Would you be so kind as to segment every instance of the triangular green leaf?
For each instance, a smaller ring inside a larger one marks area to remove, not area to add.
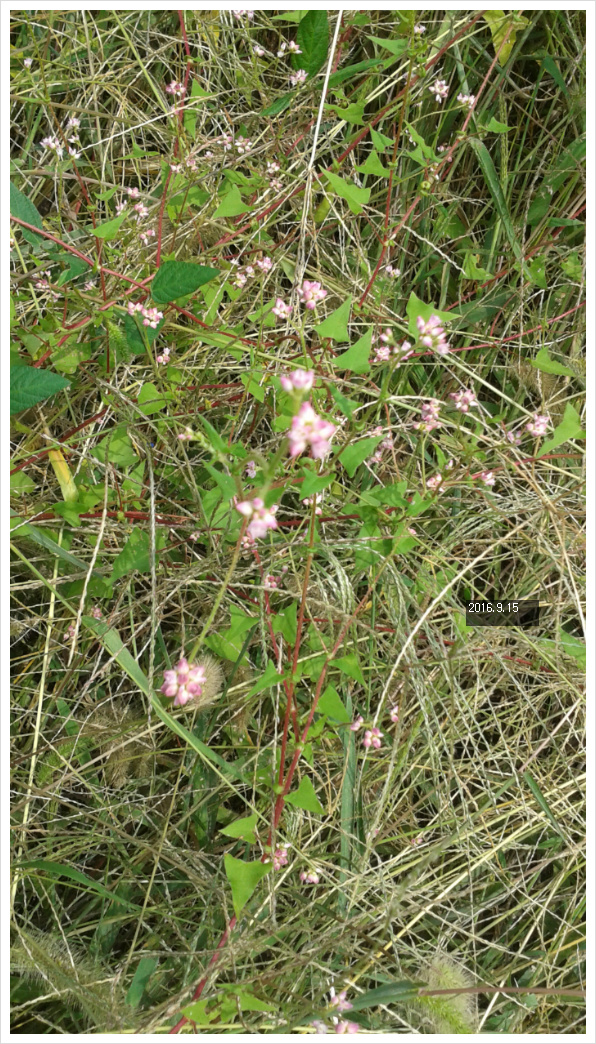
[[[297,790],[287,795],[285,801],[298,808],[315,813],[322,814],[324,810],[317,796],[310,778],[305,776],[301,780],[300,784]]]
[[[212,217],[216,218],[237,216],[250,211],[251,207],[242,200],[239,189],[236,185],[232,185],[229,190],[223,198],[219,206]]]
[[[339,695],[333,686],[328,685],[322,695],[317,706],[317,711],[331,719],[338,722],[347,724],[351,722],[351,718],[346,709]]]
[[[251,843],[256,843],[255,828],[257,824],[258,816],[256,812],[253,815],[236,820],[225,827],[220,828],[220,832],[232,838],[239,838]]]
[[[244,907],[252,895],[261,879],[271,870],[272,863],[265,864],[259,861],[255,862],[245,862],[226,853],[224,858],[225,872],[231,887],[235,915],[239,917]]]
[[[586,432],[582,429],[580,417],[571,403],[567,403],[562,421],[557,425],[551,438],[544,443],[541,448],[538,456],[541,457],[555,449],[570,439],[586,439]]]
[[[315,327],[320,338],[331,338],[338,342],[346,342],[349,340],[348,325],[351,308],[352,298],[351,296],[319,325]]]
[[[352,373],[359,374],[369,372],[371,368],[369,359],[370,357],[372,341],[372,326],[364,334],[360,339],[351,346],[348,350],[338,357],[332,360],[332,364],[336,370],[351,370]]]

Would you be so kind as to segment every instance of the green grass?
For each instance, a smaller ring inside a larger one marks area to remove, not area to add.
[[[256,12],[253,21],[218,12],[137,11],[14,11],[11,26],[11,175],[12,593],[12,1027],[15,1034],[132,1032],[309,1033],[315,1018],[331,1026],[330,987],[346,992],[361,1033],[584,1033],[584,415],[585,19],[582,11],[534,11],[497,23],[466,9],[415,13],[426,33],[417,35],[407,12],[345,12],[336,38],[336,14]],[[330,455],[289,457],[285,436],[297,406],[278,380],[298,366],[315,370],[312,406],[336,427]],[[202,701],[177,711],[158,689],[180,654],[218,662]],[[540,597],[541,623],[529,627],[467,628],[467,601]],[[278,506],[277,525],[249,551],[240,542],[246,527],[231,500],[257,495]],[[438,312],[447,326],[448,355],[424,349],[415,322]],[[376,360],[371,338],[388,328],[414,352],[399,365]],[[67,118],[77,117],[77,160],[40,146],[49,134],[63,146]],[[164,314],[157,330],[136,325],[126,306],[139,300]],[[328,291],[314,312],[304,308],[295,291],[306,278]],[[440,426],[424,433],[417,425],[428,400],[440,401]],[[180,120],[165,85],[189,77]],[[478,404],[458,412],[450,395],[472,389]],[[525,431],[535,413],[550,417],[543,437]],[[277,870],[263,856],[285,844],[288,863]],[[281,42],[298,39],[303,54],[276,58]],[[380,749],[363,747],[364,728],[383,732]],[[278,296],[294,307],[288,321],[270,312]],[[290,87],[289,75],[303,67],[310,73],[304,86]],[[140,191],[117,221],[126,187]],[[429,90],[438,78],[449,85],[442,102]],[[318,492],[322,514],[301,502]],[[456,95],[475,95],[471,116]],[[255,269],[239,287],[236,270]]]

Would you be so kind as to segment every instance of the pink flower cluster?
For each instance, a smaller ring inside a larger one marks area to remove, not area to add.
[[[70,623],[66,631],[63,636],[63,640],[66,642],[74,639],[76,631],[74,623]]]
[[[442,104],[443,100],[447,98],[449,89],[445,80],[437,79],[433,85],[429,89],[435,96],[435,100],[440,104]]]
[[[274,516],[278,509],[278,505],[274,505],[269,508],[265,507],[263,500],[256,496],[253,500],[239,502],[235,505],[237,510],[245,517],[250,519],[247,529],[247,531],[253,539],[263,538],[269,529],[277,529],[277,522]]]
[[[439,400],[432,399],[422,405],[421,410],[421,421],[414,425],[415,429],[428,433],[441,426],[441,422],[439,418],[439,411],[442,404]]]
[[[288,42],[284,41],[283,40],[277,53],[277,57],[283,57],[287,51],[288,53],[301,54],[302,52],[297,42],[293,41]]]
[[[290,392],[294,391],[307,392],[311,390],[315,381],[315,372],[311,370],[298,369],[288,375],[283,375],[279,378],[283,391]]]
[[[291,457],[299,456],[309,445],[311,449],[312,457],[320,460],[329,454],[331,448],[330,441],[336,430],[336,426],[330,422],[326,421],[317,414],[309,402],[303,402],[297,414],[292,419],[291,427],[288,434],[290,443],[289,449]]]
[[[493,471],[483,471],[478,477],[487,485],[491,487],[495,485],[495,477]]]
[[[365,731],[362,743],[363,746],[368,749],[372,746],[374,749],[378,749],[382,746],[381,741],[383,734],[376,726],[371,729]]]
[[[323,289],[320,282],[304,280],[302,287],[297,289],[298,296],[308,310],[314,310],[318,302],[324,299],[327,295],[327,290]]]
[[[320,875],[318,869],[314,869],[310,871],[300,871],[299,878],[302,883],[313,884],[319,883],[320,879]]]
[[[359,714],[349,726],[350,731],[358,732],[364,722],[363,716]]]
[[[476,100],[474,95],[468,95],[461,93],[457,97],[457,101],[461,104],[467,106],[469,110],[472,108]]]
[[[303,506],[309,507],[315,504],[315,515],[319,516],[322,515],[322,509],[319,505],[322,500],[322,493],[316,493],[311,496],[302,500]]]
[[[382,343],[374,347],[374,362],[382,363],[388,361],[391,356],[399,358],[398,367],[402,361],[412,356],[411,344],[406,340],[400,345],[395,345],[391,346],[393,339],[393,334],[390,328],[385,328],[383,332],[379,335],[379,339]]]
[[[281,297],[277,297],[274,307],[272,309],[272,313],[279,318],[284,319],[288,319],[292,311],[292,306],[285,303]]]
[[[525,425],[526,429],[533,437],[542,437],[546,432],[551,418],[547,415],[535,414],[532,420]]]
[[[432,314],[426,323],[420,315],[417,319],[417,326],[421,343],[427,348],[432,349],[443,355],[449,352],[449,345],[445,338],[445,332],[439,316]]]
[[[128,308],[128,315],[135,315],[135,313],[140,313],[143,317],[143,326],[156,329],[160,320],[163,318],[163,313],[154,308],[149,309],[144,307],[141,302],[134,303],[129,301]]]
[[[167,94],[174,95],[178,97],[182,97],[186,93],[186,89],[182,82],[172,81],[166,86],[165,90]]]
[[[308,75],[307,71],[303,69],[299,69],[299,70],[291,74],[289,78],[291,86],[302,86],[306,82]]]
[[[160,690],[163,695],[169,698],[173,698],[173,706],[183,706],[192,699],[201,695],[205,679],[205,668],[199,664],[190,665],[183,656],[174,669],[164,671],[164,681]]]
[[[465,413],[467,412],[471,406],[477,406],[478,403],[472,390],[461,390],[459,391],[450,393],[450,397],[453,401],[455,408]]]
[[[353,1008],[353,1004],[347,1000],[347,991],[345,990],[341,991],[337,996],[334,987],[330,987],[330,998],[329,1007],[336,1008],[340,1012],[351,1010]]]
[[[288,844],[283,844],[275,849],[272,856],[273,870],[278,871],[288,864],[288,854],[287,852]]]
[[[236,19],[240,20],[246,17],[249,21],[254,19],[254,10],[242,9],[232,9],[232,13]]]
[[[48,136],[41,140],[40,145],[45,148],[56,153],[56,156],[61,159],[63,155],[64,150],[58,138],[52,135],[53,136]]]
[[[102,612],[101,607],[95,606],[91,609],[90,614],[94,619],[98,620],[102,619]]]
[[[389,709],[389,714],[391,722],[395,724],[398,723],[399,717],[399,707],[395,706]]]
[[[436,475],[428,479],[426,484],[428,489],[439,491],[437,492],[442,492],[445,490],[445,486],[443,484],[443,476],[439,473]]]
[[[169,363],[170,359],[170,354],[171,350],[169,346],[166,346],[161,353],[156,356],[156,362],[159,364],[165,364]]]

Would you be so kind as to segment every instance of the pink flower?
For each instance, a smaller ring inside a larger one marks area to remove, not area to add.
[[[166,86],[165,90],[167,94],[174,94],[178,96],[182,96],[187,92],[184,86],[181,82],[173,81]]]
[[[439,415],[439,411],[441,404],[438,400],[432,399],[421,406],[421,421],[414,425],[415,428],[424,432],[429,432],[441,426]]]
[[[154,308],[148,309],[144,308],[142,313],[144,317],[143,320],[143,325],[155,329],[157,328],[159,322],[163,317],[163,313]]]
[[[487,485],[492,487],[495,483],[495,477],[493,471],[483,471],[478,477]]]
[[[298,369],[289,375],[280,376],[280,382],[284,391],[289,392],[294,390],[303,391],[311,391],[315,380],[315,373],[311,370]]]
[[[429,89],[431,93],[435,94],[435,98],[438,103],[442,103],[443,100],[447,98],[449,89],[446,81],[438,79]]]
[[[29,57],[24,59],[23,64],[25,68],[30,69],[32,65],[33,59]]]
[[[102,612],[101,607],[95,606],[91,609],[90,614],[93,618],[98,620],[102,619]]]
[[[376,726],[370,730],[365,731],[362,743],[365,748],[370,748],[371,746],[375,749],[378,749],[382,746],[381,741],[383,734]]]
[[[275,849],[272,857],[273,867],[275,871],[279,870],[288,864],[288,856],[287,851],[288,845],[285,844]]]
[[[359,1033],[360,1029],[359,1025],[356,1023],[343,1020],[337,1020],[334,1016],[333,1020],[335,1033],[340,1034],[354,1034]]]
[[[253,144],[250,140],[246,139],[242,136],[239,136],[236,141],[235,146],[239,154],[244,154],[249,152],[252,148]]]
[[[391,722],[395,724],[398,723],[399,717],[399,707],[395,706],[395,707],[390,708],[389,714]]]
[[[170,347],[165,347],[161,353],[156,356],[156,362],[159,364],[165,364],[169,363],[170,359],[170,354],[171,350]]]
[[[129,198],[133,199],[137,199],[139,196],[139,189],[137,188],[128,188],[126,189],[128,196],[129,194]]]
[[[461,93],[457,95],[457,100],[460,104],[465,105],[470,109],[472,108],[476,100],[474,95],[468,95]]]
[[[267,161],[266,168],[268,174],[273,174],[280,171],[280,164],[276,161]]]
[[[301,69],[296,72],[289,75],[290,83],[294,87],[298,86],[302,86],[305,82],[307,78],[308,74],[305,69]]]
[[[288,434],[290,442],[290,457],[297,456],[305,451],[308,445],[310,445],[313,458],[322,460],[330,451],[331,447],[329,441],[336,431],[336,426],[320,417],[314,410],[310,402],[304,402],[292,420],[291,428]]]
[[[393,336],[392,332],[390,328],[385,328],[383,332],[379,336],[379,340],[385,344],[389,344],[392,342]]]
[[[374,350],[375,353],[374,358],[374,362],[385,362],[389,360],[391,353],[389,346],[385,345],[376,346]]]
[[[316,505],[315,510],[315,514],[319,516],[322,515],[322,509],[318,506],[322,499],[322,494],[316,493],[309,497],[302,500],[303,505],[308,507],[313,505],[313,503]]]
[[[41,140],[41,146],[55,152],[58,158],[62,158],[63,152],[63,148],[58,138],[54,136],[49,136]]]
[[[267,272],[271,270],[273,265],[273,260],[267,256],[263,258],[256,261],[256,266],[263,272]]]
[[[137,215],[137,220],[140,220],[148,215],[149,211],[147,207],[142,203],[137,203],[133,208]]]
[[[390,263],[385,268],[386,275],[390,278],[396,278],[401,275],[401,271],[397,267],[393,267]]]
[[[292,306],[285,303],[282,298],[278,297],[272,310],[273,314],[280,318],[285,319],[289,317],[292,311]]]
[[[314,869],[310,871],[300,871],[299,878],[301,882],[311,884],[315,884],[319,883],[320,879],[320,875],[318,869]]]
[[[164,681],[160,690],[163,695],[174,700],[173,706],[183,706],[192,699],[202,694],[203,687],[205,680],[205,668],[199,664],[190,665],[184,656],[179,661],[175,668],[164,671]]]
[[[95,284],[93,280],[87,280],[84,285],[83,289],[86,291],[91,291],[95,290]]]
[[[139,234],[139,238],[144,245],[148,245],[150,238],[154,237],[156,233],[154,229],[149,228]],[[143,325],[149,325],[146,321]]]
[[[256,463],[252,460],[247,463],[245,470],[245,473],[248,477],[253,478],[256,476],[257,468]]]
[[[508,442],[515,445],[519,445],[522,437],[520,432],[509,431],[506,435],[506,438]]]
[[[318,301],[323,300],[327,295],[327,290],[322,288],[320,282],[304,280],[302,287],[297,289],[297,293],[307,309],[314,310]]]
[[[535,414],[532,421],[528,422],[525,427],[530,434],[536,437],[540,437],[545,434],[551,418],[547,415]]]
[[[274,505],[270,508],[266,508],[262,499],[257,497],[250,501],[244,501],[236,504],[236,509],[244,516],[251,519],[247,529],[253,539],[258,539],[264,537],[269,529],[277,529],[277,522],[274,516],[278,509],[278,505]]]
[[[173,174],[177,174],[182,172],[182,164],[180,163],[172,163],[174,164],[170,164],[170,169]]]
[[[194,437],[194,433],[190,427],[186,427],[184,432],[178,434],[177,438],[181,441],[191,441]]]
[[[257,44],[253,44],[253,53],[257,56],[264,56],[266,52],[265,52],[264,48]]]
[[[414,34],[417,35],[421,35],[425,33],[426,29],[424,25],[420,24],[416,24],[414,27]]]
[[[267,574],[264,579],[264,586],[266,590],[276,590],[280,585],[280,577],[277,577],[271,574]]]
[[[116,204],[116,215],[118,216],[125,210],[127,206],[127,202],[126,200],[122,200]]]
[[[281,191],[283,188],[283,181],[278,178],[272,178],[269,183],[271,188],[277,191]]]
[[[363,717],[359,714],[349,726],[350,731],[357,732],[361,727],[364,721]]]
[[[73,640],[76,632],[74,623],[70,623],[67,630],[64,634],[63,638],[64,642]]]
[[[443,479],[440,473],[433,477],[429,478],[426,484],[428,489],[436,490],[441,493],[445,488],[442,484]]]
[[[341,991],[339,995],[335,994],[334,987],[330,987],[330,993],[331,997],[330,1002],[330,1007],[337,1008],[339,1012],[344,1012],[353,1008],[353,1004],[346,999],[347,995],[347,990]]]
[[[288,46],[288,52],[296,54],[301,54],[302,52],[297,42],[295,41],[290,41],[287,46]]]
[[[433,314],[426,323],[420,315],[417,319],[417,326],[422,344],[429,349],[433,349],[440,354],[447,354],[449,351],[449,346],[445,338],[445,332],[439,317]]]
[[[405,341],[399,346],[394,346],[392,350],[392,356],[400,356],[400,362],[403,361],[413,355],[413,351],[411,349],[411,344],[407,340],[403,340]],[[399,362],[397,365],[399,366]]]
[[[459,391],[450,393],[450,398],[453,399],[455,408],[460,410],[465,413],[469,410],[470,406],[477,406],[478,404],[473,391],[469,390],[461,390]]]
[[[240,20],[246,16],[248,20],[253,20],[254,16],[254,10],[242,9],[233,9],[232,13],[236,19]]]

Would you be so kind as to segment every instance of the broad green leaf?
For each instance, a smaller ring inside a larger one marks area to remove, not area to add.
[[[342,107],[337,105],[329,104],[325,104],[325,110],[334,112],[337,118],[349,123],[359,126],[364,126],[366,122],[364,115],[365,102],[361,102]]]
[[[377,152],[373,149],[367,158],[364,164],[356,168],[358,172],[383,177],[388,176],[390,172],[388,168],[384,167]]]
[[[272,661],[268,660],[266,670],[255,683],[248,694],[249,697],[253,696],[278,683],[282,680],[282,675],[279,675]]]
[[[355,410],[360,404],[355,400],[343,396],[335,386],[332,384],[328,386],[334,400],[339,409],[346,417],[351,418]]]
[[[261,375],[245,374],[241,374],[240,379],[242,383],[247,390],[248,394],[253,396],[258,401],[264,403],[266,390],[259,380]]]
[[[338,668],[344,674],[351,678],[364,684],[365,680],[356,654],[350,653],[351,654],[331,660],[331,665]]]
[[[563,418],[555,429],[551,438],[541,446],[538,456],[541,457],[549,453],[570,439],[586,439],[586,432],[582,429],[579,415],[571,403],[567,403],[565,409]]]
[[[356,1011],[387,1004],[398,1003],[417,997],[420,989],[424,988],[422,983],[417,983],[407,980],[401,980],[393,983],[384,985],[360,995],[351,997],[352,1010]]]
[[[204,467],[214,480],[226,499],[230,500],[236,495],[237,491],[236,484],[232,476],[228,475],[209,464],[205,464]]]
[[[198,1000],[180,1009],[182,1014],[190,1021],[198,1026],[207,1026],[215,1019],[221,1020],[221,1008],[219,1004],[214,1004],[214,1000],[211,996],[206,999]],[[206,1009],[211,1004],[211,1009],[208,1013]]]
[[[141,1001],[147,985],[151,976],[158,965],[158,957],[141,957],[138,964],[130,986],[126,994],[125,1003],[132,1008],[136,1008]]]
[[[560,641],[564,652],[576,660],[577,664],[584,669],[586,668],[586,660],[587,656],[586,647],[586,642],[570,634],[561,628],[559,632]]]
[[[303,468],[304,480],[300,487],[300,494],[302,500],[327,488],[333,480],[333,475],[321,476],[317,475],[316,472]]]
[[[292,601],[281,613],[277,614],[273,617],[273,625],[275,632],[281,632],[288,643],[294,643],[296,638],[297,628],[297,601]]]
[[[338,722],[347,724],[351,722],[351,717],[347,711],[339,695],[333,686],[328,685],[322,695],[317,706],[317,711],[331,719]]]
[[[379,152],[384,153],[389,147],[393,147],[393,139],[381,133],[374,128],[371,128],[370,134],[372,143],[375,149]]]
[[[49,370],[23,365],[11,365],[10,370],[10,414],[19,413],[30,408],[60,391],[70,386],[70,382],[63,377]]]
[[[466,278],[472,280],[485,280],[491,278],[491,273],[479,266],[479,254],[467,251],[465,255],[462,267]]]
[[[516,12],[505,14],[504,10],[495,10],[488,12],[484,11],[484,18],[488,24],[491,32],[495,52],[499,57],[499,64],[503,67],[509,57],[514,46],[517,33],[522,30],[528,23],[528,19]],[[500,49],[510,25],[512,30],[505,45]]]
[[[213,216],[214,218],[238,216],[251,210],[251,206],[243,201],[238,187],[233,184],[229,190],[223,198]]]
[[[285,21],[293,23],[299,23],[308,13],[308,9],[304,10],[290,11],[272,17],[272,21]]]
[[[333,367],[338,370],[349,370],[356,374],[360,374],[369,372],[371,368],[370,361],[370,357],[372,342],[372,326],[363,335],[360,339],[356,342],[345,352],[339,356],[331,360]]]
[[[301,780],[297,790],[287,794],[285,798],[286,802],[298,808],[315,813],[322,814],[324,810],[316,794],[313,784],[309,777],[304,776]]]
[[[504,133],[512,129],[512,128],[496,120],[495,117],[491,117],[489,124],[484,128],[486,132],[495,133]]]
[[[228,446],[219,433],[207,419],[203,414],[198,414],[198,420],[206,432],[210,443],[215,453],[222,453],[227,455],[228,451]]]
[[[350,315],[352,300],[351,296],[321,323],[315,327],[320,338],[331,338],[338,342],[347,342],[349,339],[348,326]]]
[[[43,230],[43,222],[41,216],[33,203],[10,181],[10,214],[30,224]],[[36,245],[42,242],[42,238],[29,230],[18,226],[24,239],[32,245]]]
[[[326,62],[328,50],[328,19],[326,10],[311,9],[300,22],[297,31],[297,42],[302,53],[291,56],[294,69],[305,69],[310,79],[314,77]]]
[[[554,194],[575,175],[583,178],[586,152],[586,137],[584,135],[571,143],[568,148],[562,150],[544,179],[528,211],[527,220],[530,225],[538,224],[547,213],[553,202]]]
[[[414,125],[406,122],[406,127],[410,135],[419,147],[424,157],[428,160],[435,162],[440,158],[431,147],[427,145],[427,144]]]
[[[159,334],[165,322],[165,318],[159,321],[157,328],[145,327],[141,327],[134,316],[127,313],[124,317],[124,328],[127,345],[133,354],[144,354],[146,350],[144,337],[145,337],[150,348]]]
[[[151,294],[156,304],[166,304],[176,299],[193,293],[200,287],[218,276],[219,270],[200,265],[192,262],[174,261],[167,261],[161,265],[151,285]]]
[[[147,382],[143,384],[140,390],[137,401],[142,413],[147,416],[160,411],[167,405],[167,400],[172,396],[161,393],[154,384]]]
[[[366,37],[381,47],[387,50],[393,55],[397,57],[401,56],[409,47],[409,40],[401,38],[380,38],[372,36]]]
[[[123,549],[114,560],[112,573],[110,578],[112,582],[129,573],[136,571],[143,573],[150,572],[149,545],[149,533],[136,527],[129,537]]]
[[[194,139],[198,114],[198,107],[195,103],[200,97],[205,97],[207,93],[201,88],[197,79],[193,77],[191,90],[185,101],[184,114],[183,118],[184,124],[184,130],[190,139]],[[194,100],[195,104],[188,104],[193,102]]]
[[[257,825],[258,817],[257,812],[249,816],[239,819],[219,829],[219,832],[233,838],[239,838],[251,843],[256,843],[255,829]]]
[[[583,264],[577,252],[571,252],[569,256],[560,262],[562,270],[572,280],[576,282],[581,283],[583,276]],[[552,219],[554,224],[559,225],[563,223],[563,219]]]
[[[106,448],[108,453],[108,461],[121,467],[125,467],[138,463],[138,458],[124,424],[115,428],[113,432],[105,436],[101,441],[92,451],[92,455],[103,463],[106,458]]]
[[[542,372],[553,374],[561,375],[576,376],[575,371],[569,367],[552,359],[545,344],[538,353],[535,359],[530,360],[531,366]]]
[[[167,209],[170,220],[175,221],[185,209],[193,207],[199,209],[211,199],[211,193],[196,186],[192,186],[186,191],[179,192],[170,199],[167,205]]]
[[[251,862],[245,862],[226,853],[224,858],[225,872],[232,891],[234,910],[236,917],[240,917],[242,910],[253,894],[257,886],[262,879],[271,869],[273,863]]]
[[[115,899],[114,894],[101,883],[91,878],[80,871],[65,864],[39,859],[25,860],[15,866],[19,869],[39,869],[55,877],[65,877],[83,886],[85,890],[94,892],[111,902]],[[138,915],[141,908],[137,905],[119,896],[118,902]]]
[[[285,94],[277,99],[262,111],[261,115],[264,117],[268,117],[277,115],[289,107],[296,96],[295,92],[293,91]]]
[[[10,491],[19,494],[30,493],[35,487],[35,483],[32,478],[23,471],[19,471],[10,475]]]
[[[351,211],[356,215],[362,213],[363,205],[366,205],[369,201],[371,190],[362,188],[346,181],[337,175],[327,171],[325,177],[336,194],[347,201]]]
[[[68,262],[68,267],[62,272],[55,284],[60,287],[75,278],[90,271],[89,265],[80,258],[65,255]]]
[[[93,228],[92,226],[87,229],[89,234],[106,241],[116,238],[119,232],[121,226],[125,219],[126,215],[124,213],[116,217]]]
[[[546,263],[544,256],[536,256],[531,261],[527,262],[526,271],[531,282],[543,289],[548,289],[545,271]]]
[[[377,446],[385,436],[373,436],[359,441],[346,447],[339,458],[342,464],[352,479],[358,467],[373,453]]]

